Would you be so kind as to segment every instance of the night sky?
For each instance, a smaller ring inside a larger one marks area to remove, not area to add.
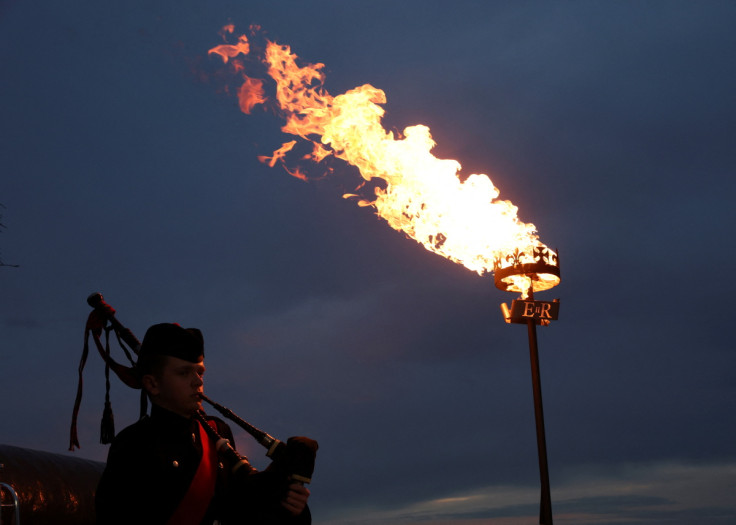
[[[139,339],[151,323],[176,322],[203,330],[206,344],[206,393],[273,436],[308,435],[321,443],[309,500],[315,523],[330,525],[450,525],[535,523],[539,510],[539,477],[527,329],[503,321],[499,305],[519,297],[496,289],[492,275],[482,276],[430,252],[389,227],[373,210],[341,197],[362,182],[355,168],[335,160],[333,174],[304,181],[258,161],[288,140],[280,116],[260,108],[246,116],[224,87],[229,80],[221,60],[206,51],[222,42],[220,29],[231,22],[239,33],[256,23],[267,38],[289,46],[306,63],[325,63],[326,87],[333,96],[368,82],[386,92],[384,128],[398,131],[419,123],[431,128],[436,157],[460,161],[463,174],[486,173],[548,246],[559,249],[563,282],[537,299],[560,298],[560,319],[538,331],[553,514],[557,524],[730,524],[736,522],[736,355],[733,344],[734,248],[736,149],[736,6],[733,2],[627,1],[410,1],[0,2],[0,260],[1,443],[104,461],[108,447],[98,443],[105,388],[102,359],[89,355],[79,422],[81,450],[66,451],[90,293],[100,292]],[[138,393],[114,380],[111,396],[118,431],[137,418]],[[265,450],[238,429],[236,443],[258,468],[266,465]]]

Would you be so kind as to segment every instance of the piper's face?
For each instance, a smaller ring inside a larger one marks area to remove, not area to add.
[[[147,389],[153,401],[162,407],[185,417],[189,417],[202,408],[200,395],[203,391],[203,378],[205,367],[203,362],[195,363],[174,357],[168,356],[167,361],[159,377],[151,375],[146,377],[150,378]]]

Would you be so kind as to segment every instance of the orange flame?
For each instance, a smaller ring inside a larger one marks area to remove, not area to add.
[[[383,187],[375,187],[375,200],[357,203],[373,206],[378,214],[393,228],[404,233],[430,250],[481,274],[492,272],[497,261],[513,251],[528,253],[530,263],[533,246],[540,246],[534,225],[522,222],[517,217],[517,207],[508,201],[499,199],[499,191],[485,174],[471,174],[462,180],[459,175],[461,168],[459,161],[436,158],[431,152],[435,145],[428,127],[421,125],[406,127],[398,137],[383,128],[381,122],[387,97],[383,91],[367,84],[333,97],[324,88],[323,63],[298,66],[290,47],[268,41],[263,59],[268,67],[268,75],[275,83],[275,98],[286,121],[281,130],[314,144],[313,154],[306,156],[317,162],[331,155],[357,167],[365,181],[379,180]],[[237,46],[218,46],[209,52],[220,54],[224,60],[249,51],[243,44],[248,39],[241,37]],[[283,161],[296,142],[291,140],[275,151],[272,157],[259,157],[270,166]],[[242,91],[252,94],[254,90],[252,80],[247,77]],[[246,105],[247,113],[257,104],[265,100],[262,95]]]
[[[254,106],[264,103],[266,99],[264,95],[263,83],[262,80],[250,78],[244,75],[245,80],[238,91],[239,104],[241,111],[247,114],[250,114]]]
[[[234,45],[225,44],[219,45],[209,50],[208,53],[220,55],[225,63],[227,63],[229,59],[241,54],[248,55],[250,51],[250,44],[246,36],[243,35],[239,37],[238,43]]]
[[[270,167],[274,167],[277,162],[282,161],[287,153],[296,145],[296,141],[291,141],[283,144],[279,149],[274,152],[272,157],[263,156],[259,156],[258,159],[262,162],[267,163]]]

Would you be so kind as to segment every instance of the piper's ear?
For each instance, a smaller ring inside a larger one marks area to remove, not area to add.
[[[141,381],[143,388],[151,395],[157,395],[159,392],[159,385],[157,380],[155,376],[151,374],[147,374],[142,377]]]

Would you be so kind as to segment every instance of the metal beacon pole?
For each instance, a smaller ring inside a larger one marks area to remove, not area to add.
[[[557,320],[559,309],[559,298],[552,301],[536,301],[533,292],[550,289],[560,283],[560,273],[558,253],[545,247],[535,247],[530,257],[523,253],[517,252],[497,261],[494,271],[496,287],[504,291],[521,293],[520,299],[513,300],[510,308],[504,303],[500,304],[505,321],[509,323],[527,324],[528,330],[538,452],[541,488],[539,525],[553,525],[544,422],[536,325],[547,326],[553,320]]]

